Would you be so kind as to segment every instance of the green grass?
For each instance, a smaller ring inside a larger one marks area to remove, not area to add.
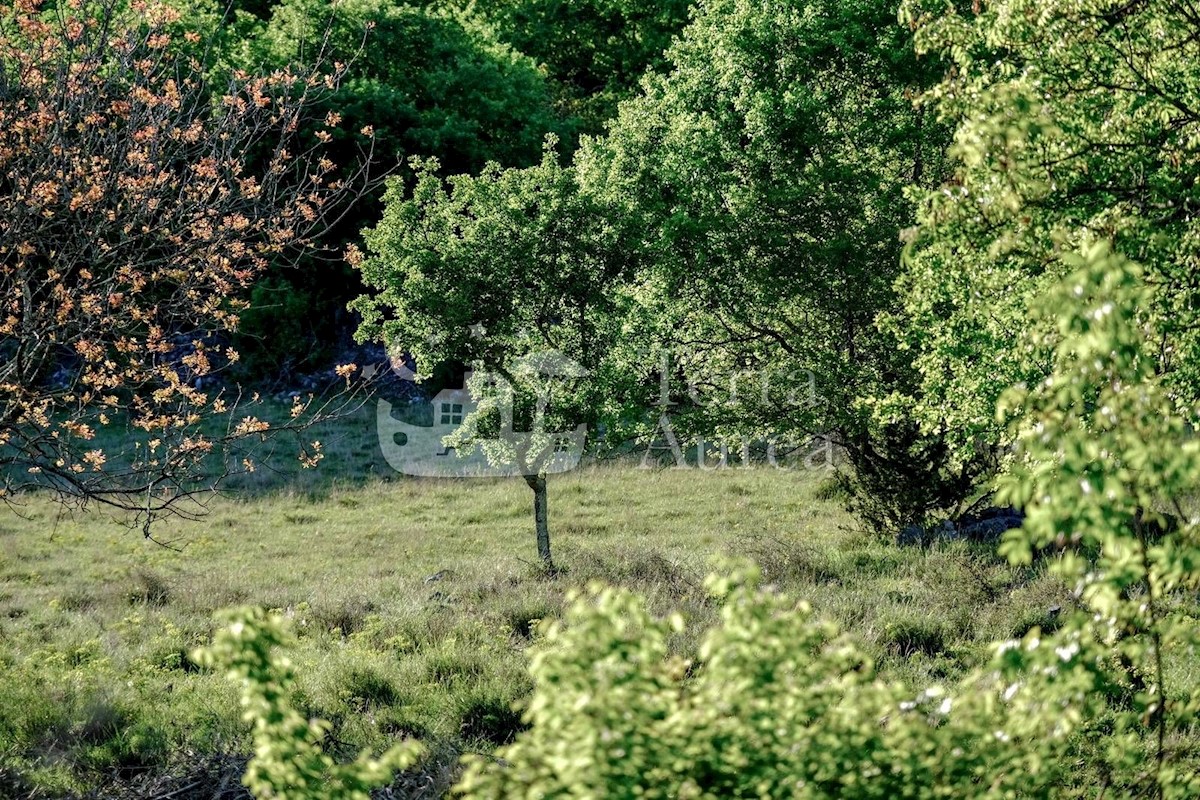
[[[508,741],[521,727],[515,708],[530,689],[523,655],[539,620],[560,614],[567,591],[596,579],[628,585],[647,594],[656,610],[681,609],[691,624],[676,646],[686,653],[715,614],[700,585],[714,554],[756,559],[769,581],[804,599],[870,644],[888,674],[918,684],[959,674],[986,654],[986,643],[1054,623],[1050,607],[1067,603],[1065,588],[1040,571],[1011,568],[982,548],[953,543],[926,551],[896,548],[857,530],[818,476],[764,469],[707,473],[608,466],[586,469],[551,480],[550,501],[556,559],[566,572],[551,579],[536,569],[530,493],[523,481],[366,480],[332,485],[312,481],[290,491],[261,486],[242,500],[218,499],[204,520],[167,524],[181,551],[168,550],[99,515],[62,512],[48,501],[30,500],[23,513],[0,516],[0,793],[68,796],[117,782],[170,787],[237,770],[249,743],[232,684],[191,664],[186,653],[210,640],[217,609],[251,603],[284,610],[299,636],[292,656],[302,675],[295,700],[306,713],[332,721],[331,747],[341,755],[410,735],[427,741],[434,753],[419,775],[405,776],[413,796],[437,796],[452,782],[457,755]],[[351,443],[331,448],[339,459],[359,448]]]

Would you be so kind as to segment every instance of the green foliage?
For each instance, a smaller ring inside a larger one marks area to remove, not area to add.
[[[631,372],[650,372],[669,354],[676,391],[670,420],[681,438],[723,442],[736,452],[745,442],[773,439],[778,446],[801,446],[814,436],[828,436],[844,447],[857,471],[848,488],[865,501],[857,506],[873,527],[891,532],[961,500],[971,476],[946,469],[941,439],[896,417],[876,416],[864,398],[917,384],[908,356],[875,327],[875,317],[900,306],[893,285],[899,271],[900,233],[915,213],[906,186],[935,186],[942,178],[947,130],[910,99],[936,79],[939,61],[915,59],[909,32],[896,24],[892,3],[872,0],[843,3],[820,0],[704,0],[695,9],[693,20],[667,54],[668,70],[646,80],[642,95],[623,105],[606,138],[585,145],[576,161],[581,180],[641,232],[636,310],[630,313],[634,334],[622,340]],[[701,402],[688,402],[680,384],[700,387]]]
[[[546,81],[533,60],[500,41],[487,21],[470,11],[400,4],[382,0],[352,0],[330,4],[329,0],[286,0],[276,6],[256,45],[256,56],[270,64],[303,63],[320,56],[346,61],[351,66],[347,79],[326,105],[343,118],[343,137],[362,143],[362,126],[374,126],[374,150],[391,165],[410,155],[437,157],[450,173],[476,172],[491,160],[515,167],[537,162],[543,137],[557,126]]]
[[[1004,0],[967,5],[907,0],[899,28],[888,4],[869,0],[709,0],[601,139],[587,140],[569,165],[538,141],[553,124],[549,90],[525,48],[545,63],[587,125],[629,91],[679,21],[682,4],[494,2],[498,31],[468,9],[289,0],[272,14],[249,2],[231,27],[256,33],[230,60],[304,61],[328,30],[335,54],[354,56],[366,28],[377,30],[331,110],[377,130],[336,135],[346,153],[370,141],[397,154],[441,152],[445,160],[416,160],[413,181],[392,181],[384,220],[368,235],[362,334],[414,353],[426,373],[444,362],[478,363],[523,381],[519,356],[554,348],[591,371],[555,398],[552,425],[607,422],[609,434],[647,433],[662,353],[682,355],[676,376],[705,387],[709,402],[674,409],[679,434],[722,438],[832,434],[850,452],[858,513],[885,528],[955,506],[1004,458],[998,498],[1026,510],[1026,525],[1003,539],[1004,567],[957,543],[915,555],[871,540],[813,543],[791,488],[754,495],[745,472],[703,483],[645,475],[641,498],[597,472],[568,484],[579,509],[565,578],[494,577],[496,542],[512,534],[521,506],[494,485],[465,501],[444,487],[400,488],[298,515],[294,497],[271,500],[294,539],[261,538],[247,555],[243,537],[211,563],[277,562],[303,551],[305,567],[254,588],[293,603],[315,678],[277,653],[290,640],[279,616],[237,611],[198,661],[224,667],[241,685],[256,748],[246,782],[260,797],[360,797],[417,758],[413,744],[343,766],[321,748],[328,731],[379,724],[367,736],[417,733],[501,745],[500,759],[471,758],[460,789],[472,797],[1197,797],[1199,517],[1188,505],[1200,481],[1194,222],[1199,29],[1189,8],[1171,2]],[[20,780],[66,792],[85,788],[38,772],[63,754],[90,776],[162,767],[174,741],[161,727],[169,691],[203,693],[215,681],[184,655],[194,639],[167,622],[116,664],[96,629],[107,604],[138,611],[113,628],[119,638],[192,599],[172,575],[136,570],[107,600],[48,555],[4,563],[3,585],[54,593],[32,613],[6,589],[0,641],[0,792],[15,760]],[[354,563],[373,600],[337,595],[309,603],[314,553],[333,540],[331,561]],[[422,560],[406,596],[375,602],[395,573],[373,569],[400,516],[410,537],[386,562]],[[700,585],[688,560],[707,548],[760,557],[770,586],[748,567]],[[636,582],[636,591],[591,586],[560,613],[563,586],[592,577]],[[530,639],[534,690],[522,720],[511,701],[527,687],[513,663]],[[746,371],[780,379],[761,394],[723,388]],[[780,403],[810,369],[822,394],[812,402]],[[902,271],[896,234],[917,213]],[[796,588],[821,599],[821,614],[791,599]],[[454,573],[467,557],[478,561],[473,584]],[[914,58],[909,41],[955,65]],[[297,293],[284,307],[292,318],[311,300]],[[251,316],[260,331],[290,331]]]
[[[501,369],[527,354],[553,349],[593,367],[602,356],[615,301],[612,296],[622,265],[613,251],[612,231],[591,227],[598,217],[588,197],[579,190],[573,171],[560,165],[551,139],[539,165],[519,170],[490,166],[478,176],[455,176],[445,183],[437,176],[438,162],[417,162],[417,182],[410,198],[402,180],[391,181],[383,221],[366,236],[372,255],[362,266],[364,283],[380,292],[360,299],[353,306],[364,316],[359,338],[379,338],[414,355],[420,372],[428,374],[443,360]]]
[[[478,7],[496,24],[506,41],[546,66],[550,77],[558,84],[566,114],[580,118],[586,133],[600,133],[604,123],[615,115],[618,102],[634,94],[645,71],[662,66],[664,52],[687,21],[691,0],[477,0]]]
[[[426,372],[439,360],[497,365],[513,355],[552,347],[591,370],[586,395],[573,405],[604,425],[609,443],[657,435],[660,378],[703,388],[700,402],[681,402],[682,384],[666,402],[679,439],[718,442],[734,452],[751,443],[800,448],[813,436],[828,436],[847,449],[858,471],[849,488],[872,501],[858,506],[874,526],[895,529],[957,503],[973,485],[979,468],[947,470],[944,441],[896,418],[877,416],[862,398],[918,384],[905,354],[875,328],[875,315],[900,306],[892,285],[899,270],[899,232],[914,211],[903,190],[910,181],[932,186],[940,177],[945,131],[910,103],[913,92],[932,83],[935,64],[919,64],[888,3],[710,0],[697,6],[692,23],[666,54],[665,74],[647,76],[640,95],[624,103],[606,138],[585,141],[568,168],[547,155],[541,166],[453,180],[449,192],[433,180],[437,164],[427,164],[411,199],[394,183],[383,222],[372,235],[364,278],[382,293],[355,306],[367,320],[359,336],[379,337],[417,353]]]
[[[365,753],[351,764],[339,765],[321,749],[320,742],[329,728],[326,722],[305,719],[291,704],[288,696],[295,678],[291,662],[275,650],[290,641],[281,617],[254,608],[225,613],[226,626],[218,630],[211,647],[197,651],[193,658],[206,666],[224,668],[229,678],[241,684],[245,718],[254,725],[255,750],[243,782],[260,800],[370,800],[370,789],[389,781],[394,771],[409,768],[424,750],[415,742],[398,743],[376,760]]]
[[[537,688],[526,715],[533,728],[498,753],[505,763],[472,758],[458,790],[472,797],[551,796],[574,797],[864,797],[1002,796],[1020,786],[1024,797],[1051,796],[1039,783],[1059,770],[1033,747],[1032,731],[1007,729],[1007,711],[992,685],[958,698],[935,686],[910,699],[903,688],[880,681],[868,656],[833,626],[813,618],[808,606],[759,587],[755,571],[746,569],[730,578],[711,577],[706,584],[721,606],[720,623],[705,634],[694,663],[668,655],[670,637],[685,630],[682,617],[655,618],[634,593],[594,586],[572,606],[565,623],[549,625],[531,660]]]
[[[249,306],[242,316],[235,341],[242,356],[241,368],[249,378],[260,382],[269,376],[273,380],[288,380],[299,370],[327,363],[331,355],[328,345],[332,338],[332,317],[324,318],[313,312],[324,305],[305,287],[306,277],[290,269],[277,271],[257,282],[251,291]]]
[[[325,60],[346,62],[348,72],[303,132],[310,141],[329,135],[328,156],[341,167],[365,158],[379,176],[413,156],[436,158],[445,173],[476,173],[493,161],[512,167],[537,163],[545,134],[566,129],[554,108],[551,87],[535,62],[502,41],[489,22],[469,9],[394,3],[389,0],[284,0],[238,44],[228,47],[236,64],[253,69]],[[354,320],[343,309],[359,289],[353,269],[329,258],[306,260],[299,269],[276,268],[258,291],[257,304],[243,322],[244,373],[258,379],[287,380],[294,371],[318,369],[329,362],[332,348],[344,345]],[[340,223],[323,242],[337,251],[358,240],[360,228],[378,221],[378,192],[372,192],[346,207]],[[329,127],[319,123],[328,114],[336,115],[339,124]]]
[[[1098,243],[1080,255],[1063,258],[1074,271],[1055,291],[1035,306],[1035,313],[1058,324],[1040,343],[1054,352],[1052,375],[1032,387],[1017,387],[1002,399],[1000,418],[1013,424],[1017,448],[1014,466],[1003,479],[1001,497],[1025,507],[1028,517],[1022,533],[1007,537],[1002,549],[1014,561],[1028,561],[1037,549],[1056,548],[1062,551],[1053,566],[1096,616],[1091,626],[1111,648],[1109,658],[1123,666],[1128,703],[1108,708],[1116,741],[1107,758],[1115,775],[1127,768],[1160,796],[1188,797],[1200,790],[1200,779],[1179,765],[1171,742],[1195,725],[1200,698],[1192,679],[1180,686],[1179,660],[1191,658],[1200,639],[1187,598],[1200,584],[1200,519],[1188,505],[1200,480],[1200,443],[1194,435],[1198,409],[1181,405],[1170,389],[1170,377],[1158,374],[1156,357],[1161,339],[1152,322],[1157,304],[1144,270]]]
[[[352,304],[364,319],[358,337],[383,339],[393,351],[413,353],[420,373],[431,374],[441,362],[465,365],[481,372],[469,387],[480,403],[477,411],[464,419],[456,444],[463,448],[510,419],[518,430],[562,431],[597,422],[602,416],[615,372],[608,365],[622,331],[626,265],[620,220],[605,221],[597,202],[579,186],[573,169],[561,166],[551,138],[539,165],[519,170],[490,165],[480,175],[439,179],[437,162],[416,162],[417,181],[410,197],[400,179],[390,184],[383,221],[366,236],[372,256],[362,264],[363,282],[379,291]],[[486,454],[497,463],[517,463],[527,475],[539,472],[535,456],[544,449],[535,443],[527,453],[510,452],[500,442]],[[503,387],[492,384],[492,378],[503,378]]]
[[[952,179],[923,198],[900,291],[906,307],[890,324],[913,354],[922,379],[919,393],[894,400],[888,413],[918,421],[925,430],[945,430],[955,463],[969,460],[982,451],[1002,449],[1008,439],[993,410],[1001,394],[1016,383],[1036,384],[1045,377],[1054,357],[1048,339],[1015,340],[1014,333],[1033,323],[1052,333],[1052,321],[1031,314],[1045,294],[1072,270],[1059,256],[1105,240],[1146,269],[1146,282],[1159,287],[1145,313],[1158,338],[1148,355],[1183,408],[1200,395],[1195,262],[1197,235],[1194,207],[1200,83],[1200,23],[1187,6],[1165,0],[1122,4],[1113,0],[996,0],[972,4],[907,0],[901,14],[915,29],[918,50],[950,59],[955,68],[922,101],[954,128]]]
[[[539,166],[504,170],[492,163],[479,175],[439,179],[437,161],[416,162],[417,180],[410,198],[402,181],[394,179],[389,187],[383,221],[365,236],[373,256],[360,265],[364,283],[378,291],[351,304],[364,318],[357,337],[382,339],[393,353],[412,353],[421,372],[429,376],[440,363],[460,364],[476,373],[466,387],[478,403],[446,443],[465,453],[480,445],[489,461],[524,475],[535,493],[535,522],[541,563],[552,569],[545,495],[547,466],[555,454],[555,431],[583,431],[598,421],[612,392],[609,360],[622,333],[623,274],[628,270],[621,245],[621,220],[606,221],[593,198],[579,187],[573,170],[560,165],[551,136]],[[523,437],[495,436],[497,430],[532,432]]]

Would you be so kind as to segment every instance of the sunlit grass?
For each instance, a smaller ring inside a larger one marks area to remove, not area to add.
[[[215,501],[209,515],[196,523],[162,523],[178,550],[166,549],[97,514],[63,511],[46,500],[30,499],[22,517],[7,513],[0,521],[0,768],[0,780],[34,782],[52,796],[146,773],[186,776],[199,760],[246,750],[247,739],[232,685],[191,665],[186,653],[210,639],[216,609],[250,603],[284,610],[297,632],[298,703],[305,712],[334,722],[333,749],[345,753],[413,735],[432,744],[435,755],[412,785],[436,795],[452,780],[455,754],[507,741],[521,726],[513,707],[528,693],[524,654],[540,620],[560,614],[567,592],[596,579],[629,585],[648,595],[655,610],[681,609],[692,625],[676,644],[686,654],[715,613],[701,587],[713,556],[754,558],[767,578],[868,641],[889,673],[919,684],[959,674],[982,657],[987,642],[1052,622],[1051,607],[1068,602],[1062,586],[1039,571],[1009,568],[983,548],[953,543],[926,551],[898,548],[860,531],[827,491],[827,475],[761,469],[706,472],[609,465],[587,468],[550,481],[551,521],[557,560],[566,572],[551,579],[537,570],[529,490],[521,480],[417,481],[393,477],[305,483],[297,489],[260,488],[258,493]],[[337,458],[373,457],[358,445],[370,432],[331,449]]]

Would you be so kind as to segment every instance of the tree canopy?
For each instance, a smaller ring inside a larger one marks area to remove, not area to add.
[[[573,169],[562,167],[551,139],[539,166],[505,170],[493,164],[477,176],[460,175],[443,182],[436,162],[420,162],[411,198],[405,180],[394,178],[388,191],[383,221],[365,237],[372,256],[361,263],[364,283],[378,291],[357,300],[353,307],[364,316],[359,336],[384,339],[392,349],[413,354],[420,372],[429,376],[440,363],[452,362],[502,377],[508,390],[525,396],[526,413],[556,431],[599,422],[607,364],[621,331],[625,263],[617,227],[605,224],[595,202],[578,186]],[[547,390],[539,377],[516,369],[521,359],[550,351],[587,375],[571,375],[570,386],[559,386],[551,403],[534,401]],[[535,453],[523,453],[521,459],[536,491],[544,491],[544,471]],[[464,430],[477,431],[499,423],[475,417],[464,420]],[[483,404],[479,415],[511,415],[517,411]],[[460,446],[473,447],[469,434]],[[542,560],[550,561],[546,545]]]
[[[975,12],[915,1],[904,4],[903,15],[917,30],[918,49],[948,57],[955,68],[922,101],[954,128],[952,179],[923,197],[900,290],[906,306],[890,325],[916,357],[923,381],[917,402],[898,400],[896,410],[930,425],[945,425],[960,459],[1007,440],[993,413],[996,401],[1010,385],[1042,381],[1051,366],[1048,345],[1033,340],[1018,346],[1012,332],[1034,323],[1028,311],[1067,272],[1060,254],[1103,241],[1144,266],[1146,283],[1160,289],[1142,312],[1160,336],[1153,358],[1181,405],[1196,401],[1198,390],[1195,190],[1198,80],[1196,40],[1199,21],[1186,5],[1170,2],[1120,3],[1087,1],[1060,3],[1008,0],[986,3]]]
[[[714,0],[698,4],[693,21],[667,56],[669,70],[647,80],[643,94],[623,105],[607,137],[586,147],[578,162],[585,180],[616,196],[643,228],[645,316],[667,315],[659,330],[671,332],[659,345],[672,351],[682,375],[708,395],[702,408],[675,410],[708,438],[771,437],[795,441],[826,434],[848,449],[864,477],[873,469],[897,475],[923,458],[908,451],[910,442],[936,462],[933,444],[916,442],[910,433],[876,427],[862,400],[885,387],[905,385],[913,379],[906,358],[875,325],[875,316],[899,305],[892,284],[899,273],[900,231],[912,215],[907,186],[936,186],[943,174],[944,128],[910,100],[939,75],[936,62],[916,60],[908,33],[894,23],[894,10],[888,2],[823,3]],[[920,518],[928,508],[942,505],[936,464],[915,478],[921,490],[886,514]],[[739,389],[731,378],[745,374],[769,391]]]
[[[480,0],[478,6],[495,24],[506,40],[544,65],[559,90],[557,94],[565,115],[578,119],[580,127],[587,133],[600,133],[620,101],[634,95],[645,72],[664,66],[664,53],[687,21],[692,0]]]

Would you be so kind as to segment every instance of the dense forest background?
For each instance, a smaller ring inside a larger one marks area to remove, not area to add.
[[[325,103],[343,119],[330,156],[344,164],[358,156],[364,125],[374,127],[372,155],[376,172],[392,170],[410,185],[414,178],[406,166],[410,158],[437,159],[437,175],[476,174],[491,162],[504,167],[527,167],[540,162],[546,135],[556,136],[560,158],[568,161],[582,137],[602,135],[621,101],[634,95],[646,71],[663,68],[665,49],[686,24],[690,3],[674,0],[662,3],[483,0],[465,5],[435,2],[405,4],[367,0],[332,3],[325,0],[237,1],[227,6],[216,0],[194,5],[191,13],[209,28],[218,67],[262,71],[308,61],[337,59],[349,63],[347,79]],[[256,286],[237,341],[243,358],[243,381],[291,389],[297,378],[327,369],[351,347],[357,320],[345,307],[364,291],[358,272],[336,256],[381,216],[381,190],[356,202],[325,242],[333,256],[275,268]]]

